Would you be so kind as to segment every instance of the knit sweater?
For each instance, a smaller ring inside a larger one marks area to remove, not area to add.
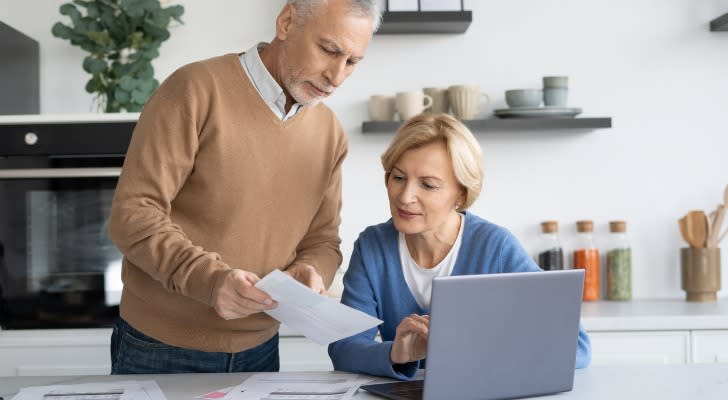
[[[412,313],[429,315],[429,310],[421,308],[414,298],[404,278],[398,250],[398,233],[391,220],[385,223],[369,227],[362,232],[355,244],[349,267],[344,277],[344,289],[341,302],[385,321],[381,325],[351,337],[332,343],[329,347],[329,354],[336,370],[391,377],[404,380],[413,378],[423,362],[411,362],[399,365],[392,365],[390,354],[397,327],[404,318]],[[462,241],[452,275],[466,275],[516,272],[541,271],[513,235],[505,229],[482,219],[470,213],[465,213]],[[579,328],[575,368],[584,368],[589,364],[591,357],[590,341],[582,326]],[[381,336],[381,343],[374,341],[378,329]]]
[[[212,309],[212,292],[216,282],[231,268],[243,269],[262,277],[276,268],[283,270],[295,262],[304,262],[315,267],[328,287],[341,261],[339,229],[341,202],[341,164],[347,152],[347,140],[340,124],[330,109],[322,104],[304,107],[291,119],[282,122],[261,98],[243,70],[236,54],[229,54],[183,66],[162,83],[145,106],[134,131],[114,197],[109,224],[110,237],[124,255],[122,275],[124,286],[120,307],[121,316],[134,327],[149,336],[173,346],[206,351],[236,352],[251,348],[268,340],[278,331],[279,323],[262,312],[242,319],[224,320]]]

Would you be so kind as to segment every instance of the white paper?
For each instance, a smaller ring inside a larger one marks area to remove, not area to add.
[[[306,373],[257,373],[252,375],[242,383],[231,390],[224,400],[258,400],[262,399],[269,400],[342,400],[351,399],[361,385],[370,382],[372,378],[354,374],[329,372]]]
[[[266,311],[269,315],[317,343],[324,345],[353,335],[379,325],[382,321],[367,314],[342,304],[332,299],[317,293],[279,270],[274,270],[254,285],[268,294],[279,303],[275,309]]]
[[[11,400],[166,400],[166,398],[156,382],[152,380],[144,381],[99,382],[83,384],[39,386],[22,388]]]

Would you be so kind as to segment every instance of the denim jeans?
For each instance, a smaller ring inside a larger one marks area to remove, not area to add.
[[[112,366],[111,374],[148,374],[171,373],[211,373],[234,372],[275,372],[279,370],[278,334],[257,347],[236,353],[210,352],[186,349],[168,345],[149,337],[138,331],[120,317],[114,324],[110,347]]]

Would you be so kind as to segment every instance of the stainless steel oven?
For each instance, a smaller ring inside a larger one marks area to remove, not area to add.
[[[3,329],[94,327],[110,326],[117,314],[121,288],[121,255],[108,238],[107,223],[113,194],[136,119],[136,114],[113,116],[94,116],[72,120],[62,120],[44,117],[0,117],[0,324]]]

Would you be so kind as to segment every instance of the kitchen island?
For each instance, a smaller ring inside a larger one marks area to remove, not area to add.
[[[573,391],[547,396],[538,397],[538,399],[574,399],[585,400],[644,399],[667,400],[723,400],[728,398],[728,364],[691,364],[685,365],[641,366],[598,366],[576,371]],[[40,377],[0,377],[0,395],[9,400],[20,388],[31,386],[96,382],[106,382],[114,380],[156,380],[168,400],[192,400],[197,396],[218,389],[238,384],[250,375],[245,373],[228,374],[129,375],[115,376]],[[361,399],[374,399],[378,398],[360,390],[354,398]],[[457,398],[457,388],[453,392],[453,398]]]

